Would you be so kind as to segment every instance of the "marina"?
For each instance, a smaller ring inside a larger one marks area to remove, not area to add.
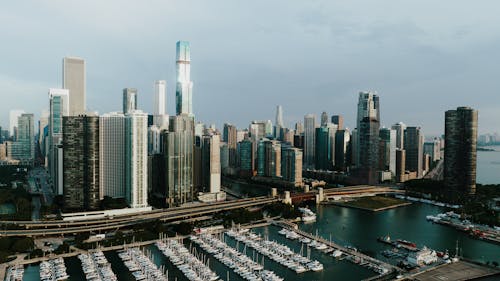
[[[258,251],[260,253],[268,257],[282,265],[297,273],[302,273],[310,270],[315,271],[319,271],[323,270],[323,266],[320,262],[311,260],[309,257],[305,257],[300,253],[296,253],[287,246],[261,237],[260,236],[248,231],[243,231],[231,229],[225,233],[231,237]]]
[[[104,280],[116,281],[117,279],[116,275],[112,272],[111,265],[107,260],[102,251],[98,250],[98,251],[93,252],[79,255],[78,258],[81,262],[83,271],[87,280],[92,281],[106,281]]]
[[[146,280],[150,280],[167,281],[168,279],[158,267],[152,262],[151,258],[146,255],[141,249],[136,247],[134,248],[128,248],[119,252],[118,255],[127,267],[137,281]]]
[[[208,260],[206,264],[190,253],[190,252],[182,243],[182,239],[179,240],[175,239],[166,239],[156,242],[156,247],[178,268],[189,280],[212,281],[218,280],[219,276],[211,270],[208,265]]]
[[[18,266],[9,267],[7,271],[5,281],[23,281],[24,272],[24,268],[25,267],[21,266],[16,265]]]
[[[214,257],[226,266],[231,269],[245,280],[282,281],[285,279],[279,277],[273,272],[268,270],[264,270],[264,265],[258,263],[244,254],[229,246],[222,241],[224,237],[222,233],[222,240],[213,236],[212,234],[202,234],[198,236],[190,236],[191,241],[199,245],[204,250],[214,255]],[[254,259],[258,261],[258,256]]]
[[[53,259],[48,261],[42,261],[40,264],[40,280],[43,281],[59,281],[66,280],[70,277],[69,276],[66,271],[66,267],[64,261],[64,259],[60,257],[60,258]]]

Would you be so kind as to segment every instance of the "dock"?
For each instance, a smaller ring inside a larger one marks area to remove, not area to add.
[[[382,275],[390,275],[396,272],[401,272],[404,270],[400,268],[369,256],[337,244],[331,241],[329,241],[321,237],[318,237],[310,233],[300,230],[295,224],[285,221],[276,221],[271,224],[294,231],[299,234],[312,240],[318,241],[330,247],[343,252],[351,256],[356,257],[362,260],[373,264],[388,270],[388,272]],[[382,277],[380,275],[377,277]]]

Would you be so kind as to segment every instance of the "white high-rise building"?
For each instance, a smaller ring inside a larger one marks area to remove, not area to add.
[[[113,198],[125,198],[125,163],[126,159],[125,140],[125,115],[120,112],[112,112],[100,116],[99,133],[99,161],[100,193],[101,201],[105,195]]]
[[[63,195],[63,165],[62,156],[63,150],[62,146],[63,126],[63,116],[69,116],[70,108],[69,90],[65,89],[49,89],[49,100],[50,104],[49,115],[49,120],[48,124],[49,128],[48,133],[48,166],[52,181],[55,194],[59,195]]]
[[[133,88],[124,88],[123,91],[123,101],[122,110],[124,114],[126,114],[132,111],[137,110],[137,89]]]
[[[15,127],[17,127],[18,122],[18,118],[26,111],[22,110],[11,110],[9,114],[9,130],[10,136],[14,136],[15,134]]]
[[[85,114],[86,108],[86,83],[85,62],[82,58],[72,57],[64,57],[63,60],[63,88],[69,90],[70,100],[70,105],[69,112],[70,116],[76,116],[81,114]]]
[[[148,174],[147,170],[148,166],[148,157],[147,124],[148,118],[147,114],[139,110],[131,112],[125,116],[125,180],[125,197],[131,208],[141,208],[147,206],[148,178]]]
[[[206,179],[207,187],[210,193],[219,193],[221,188],[221,172],[220,149],[220,135],[215,135],[205,136],[203,138],[204,143],[202,161],[204,167],[203,168],[205,172],[203,175]]]
[[[315,145],[316,118],[314,114],[307,114],[304,118],[304,152],[303,165],[305,169],[313,169],[315,165]]]
[[[178,41],[176,44],[176,72],[177,76],[176,89],[176,115],[186,114],[193,117],[192,100],[192,93],[193,83],[190,78],[190,46],[189,42],[185,41]]]
[[[161,131],[162,131],[157,125],[153,125],[148,128],[148,153],[151,155],[156,154],[160,154],[162,150],[161,148],[162,144]]]
[[[157,126],[161,129],[168,129],[168,124],[169,118],[166,112],[166,80],[157,80],[154,84],[154,94],[153,117],[153,124]]]

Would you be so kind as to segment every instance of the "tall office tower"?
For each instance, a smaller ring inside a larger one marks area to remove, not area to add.
[[[35,157],[35,144],[34,121],[34,114],[23,113],[18,119],[17,130],[17,136],[16,141],[12,143],[11,152],[9,155],[10,158],[21,161],[21,164],[32,165]]]
[[[153,125],[148,128],[148,155],[161,154],[162,152],[162,144],[161,135],[162,129],[156,125]]]
[[[176,111],[177,115],[186,114],[190,116],[194,115],[192,108],[192,93],[193,83],[190,77],[190,46],[189,42],[185,41],[178,41],[176,44],[176,73],[177,77],[176,86]]]
[[[325,124],[327,125],[316,129],[315,146],[315,169],[320,170],[332,170],[335,164],[335,137],[337,130],[337,125],[329,123]]]
[[[406,151],[403,149],[396,149],[396,174],[395,174],[397,183],[398,182],[402,182],[406,181],[406,176],[405,178],[406,170],[406,161],[405,163],[406,157]]]
[[[126,159],[125,134],[125,115],[120,112],[112,112],[100,116],[99,125],[99,166],[100,196],[102,200],[106,196],[114,198],[125,198],[125,163]]]
[[[69,116],[77,116],[81,114],[85,114],[86,108],[86,72],[85,62],[82,58],[72,57],[64,57],[63,60],[63,88],[69,90],[70,100]]]
[[[378,182],[377,172],[379,171],[379,131],[380,125],[378,120],[373,117],[366,117],[359,123],[358,134],[358,161],[357,165],[359,180],[368,184],[374,184]]]
[[[331,121],[332,123],[337,125],[338,126],[338,130],[343,130],[344,128],[344,120],[343,116],[339,115],[334,115],[331,117]]]
[[[147,114],[139,110],[135,110],[125,115],[125,160],[124,164],[125,168],[125,197],[128,203],[131,208],[140,208],[147,207],[148,185],[148,153],[147,130]]]
[[[166,163],[165,168],[167,173],[166,180],[166,194],[165,194],[167,206],[176,206],[193,200],[193,158],[194,136],[194,121],[192,117],[185,115],[179,115],[177,116],[171,116],[169,122],[169,131],[164,133],[163,141],[164,143],[164,154]]]
[[[281,140],[285,143],[287,143],[292,146],[294,146],[294,137],[295,133],[294,130],[293,130],[286,128],[284,129],[283,140]]]
[[[18,123],[18,119],[21,115],[22,114],[26,112],[23,110],[11,110],[9,113],[9,130],[10,136],[14,136],[15,138],[15,128],[17,128]]]
[[[123,99],[122,110],[124,114],[130,113],[131,112],[137,110],[137,89],[133,88],[124,88],[123,91]]]
[[[412,172],[416,172],[417,179],[423,176],[423,149],[424,137],[420,127],[407,127],[404,134],[404,148],[406,152],[406,169]]]
[[[303,123],[299,121],[295,125],[295,134],[298,135],[302,135],[304,132],[304,127]]]
[[[242,129],[244,130],[237,130],[237,143],[241,142],[242,141],[247,137],[248,137],[248,130],[246,129]]]
[[[194,142],[193,153],[193,195],[203,191],[203,164],[202,160],[203,152],[203,130],[200,135],[196,133],[196,125],[195,128]]]
[[[359,140],[358,137],[358,129],[356,128],[352,130],[351,141],[351,151],[349,156],[350,160],[350,167],[351,165],[353,169],[354,168],[357,166],[356,160],[357,161],[356,157],[359,146],[358,145]]]
[[[445,140],[444,163],[444,181],[449,193],[457,196],[466,193],[471,194],[475,194],[476,189],[477,145],[478,111],[468,107],[459,107],[455,110],[448,110],[445,114]]]
[[[63,167],[62,156],[63,117],[69,115],[69,91],[66,89],[49,89],[49,98],[50,104],[48,140],[48,166],[53,184],[55,195],[63,195]]]
[[[278,141],[266,139],[262,139],[259,143],[258,148],[258,164],[257,175],[265,177],[281,177],[281,143]]]
[[[322,112],[321,117],[321,121],[320,119],[321,123],[320,122],[321,126],[322,127],[326,127],[329,122],[329,118],[327,112]]]
[[[404,133],[406,129],[407,126],[404,123],[400,122],[395,124],[392,127],[392,129],[396,131],[396,148],[399,149],[404,149]]]
[[[315,141],[316,119],[315,115],[311,114],[307,114],[304,118],[304,160],[303,158],[304,163],[303,168],[308,169],[314,169],[315,165],[314,160],[315,162]]]
[[[207,135],[203,136],[202,163],[202,184],[205,192],[216,193],[220,192],[221,186],[221,172],[220,149],[220,135],[213,134],[215,135]]]
[[[161,129],[168,129],[168,116],[165,109],[166,107],[166,80],[157,80],[154,84],[154,94],[153,117],[153,124],[157,126]]]
[[[280,105],[278,105],[276,111],[276,117],[274,131],[274,137],[279,140],[281,140],[283,139],[282,130],[284,127],[283,117],[283,113],[282,106]]]
[[[380,171],[390,171],[394,177],[396,174],[396,130],[385,128],[381,128],[379,133],[380,135],[380,145],[379,149],[380,163]]]
[[[227,142],[229,157],[229,167],[234,169],[237,165],[237,130],[236,126],[226,123],[224,124],[223,133],[223,140],[226,144]]]
[[[256,154],[254,148],[254,146],[251,140],[247,139],[240,142],[238,148],[239,152],[240,174],[241,177],[251,177],[253,176],[254,168],[254,161],[255,157],[254,154]]]
[[[348,150],[348,146],[350,141],[350,134],[347,128],[342,130],[338,130],[335,135],[336,139],[335,140],[335,170],[341,171],[345,171],[347,167]]]
[[[281,174],[283,180],[291,183],[296,186],[300,186],[302,183],[302,152],[300,149],[284,145],[281,149]]]
[[[63,138],[62,142],[63,150],[63,190],[65,209],[76,210],[95,210],[100,207],[99,164],[99,117],[91,115],[81,115],[79,116],[63,116]]]
[[[367,125],[369,122],[376,121],[380,124],[380,118],[379,97],[373,92],[360,92],[359,95],[357,111],[357,128],[358,132],[356,144],[358,146],[353,149],[355,154],[354,161],[356,166],[358,166],[362,163],[360,157],[365,154],[365,151],[361,149],[361,145],[362,146],[369,149],[371,148],[365,146],[369,145],[361,142],[361,138],[363,138],[367,141],[366,136],[362,136],[361,131],[361,123],[365,121],[365,129],[368,128]],[[378,147],[378,136],[377,137],[377,142],[376,146]],[[378,135],[378,127],[376,133]]]

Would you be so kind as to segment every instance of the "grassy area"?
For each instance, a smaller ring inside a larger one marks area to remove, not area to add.
[[[372,196],[368,197],[362,197],[358,199],[351,201],[343,203],[341,204],[350,207],[365,209],[373,211],[376,211],[380,209],[395,207],[401,204],[409,203],[406,201],[390,197],[376,196]]]

